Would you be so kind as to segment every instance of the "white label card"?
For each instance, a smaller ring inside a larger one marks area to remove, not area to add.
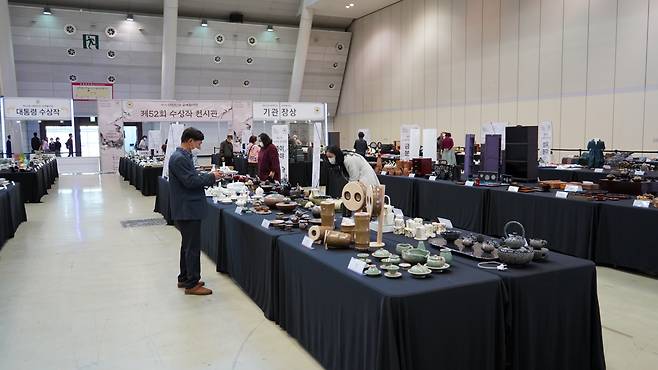
[[[633,207],[648,208],[649,208],[650,204],[650,201],[648,200],[640,200],[636,199],[633,203]]]
[[[414,173],[410,174],[407,176],[411,178],[415,177],[415,174]]]
[[[241,214],[243,210],[243,208],[241,207],[236,207],[235,212],[237,214]]]
[[[440,223],[441,223],[446,225],[446,228],[450,229],[454,227],[449,219],[440,218],[440,216],[438,219]]]
[[[603,173],[604,171],[604,169],[602,168],[598,168],[593,171],[596,173]]]
[[[568,197],[568,193],[564,191],[558,191],[556,194],[556,198],[567,199]]]
[[[519,191],[519,187],[517,186],[509,186],[508,189],[509,192],[517,192]]]
[[[566,185],[564,190],[567,192],[577,192],[582,191],[582,187],[578,185]]]
[[[387,171],[381,171],[380,175],[385,176],[383,175],[387,175]]]
[[[637,170],[634,173],[635,176],[643,176],[645,175],[645,171]]]
[[[309,249],[314,249],[313,245],[314,241],[310,238],[308,236],[304,236],[303,240],[302,241],[302,246],[303,246]]]
[[[397,208],[394,208],[393,211],[395,217],[404,217],[402,210]]]
[[[595,182],[587,181],[583,181],[583,184],[586,185],[593,185],[594,183]]]
[[[466,181],[465,184],[465,186],[469,187],[473,187],[474,185],[474,181]]]
[[[349,270],[354,272],[360,275],[363,275],[363,271],[366,267],[366,262],[352,257],[350,260],[348,267]]]
[[[435,176],[429,176],[429,180],[431,181],[435,181],[437,177]]]
[[[261,226],[265,228],[269,228],[270,224],[270,220],[266,219],[262,220]]]
[[[218,198],[214,197],[211,199],[213,199],[213,203],[216,204],[218,204]]]

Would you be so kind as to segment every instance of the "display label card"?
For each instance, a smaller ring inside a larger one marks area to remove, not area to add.
[[[517,192],[519,191],[519,187],[517,186],[509,186],[508,189],[509,192]]]
[[[243,208],[241,207],[236,207],[235,212],[237,214],[241,214],[243,210]]]
[[[8,188],[4,185],[2,186],[0,186],[1,191],[2,190],[6,190]]]
[[[213,203],[216,204],[218,204],[218,198],[216,197],[211,198],[213,199]]]
[[[360,259],[352,257],[351,259],[350,257],[350,263],[351,264],[347,265],[347,269],[360,275],[363,275],[363,271],[366,267],[366,261],[361,261]]]
[[[609,165],[603,165],[603,169],[610,170],[611,168],[611,166]]]
[[[474,181],[466,181],[465,184],[465,186],[469,187],[473,187],[474,185]]]
[[[604,171],[604,169],[602,168],[598,168],[593,171],[596,173],[603,173]]]
[[[429,180],[431,181],[435,181],[437,177],[435,176],[429,176]]]
[[[14,181],[12,180],[11,182],[13,187],[14,186],[16,185]]]
[[[568,192],[562,191],[558,191],[556,194],[556,198],[567,199],[568,197]]]
[[[393,210],[395,218],[396,217],[404,217],[402,210],[397,208],[394,208]]]
[[[413,173],[411,174],[409,174],[408,177],[413,178],[415,177],[415,174]]]
[[[309,249],[314,249],[313,244],[314,243],[312,239],[307,236],[304,236],[302,243],[302,247],[303,246]]]
[[[645,175],[645,171],[637,170],[634,173],[635,176],[643,176]]]
[[[648,208],[649,208],[650,205],[650,201],[648,200],[643,200],[636,199],[633,203],[633,207]]]
[[[582,187],[578,185],[566,185],[564,190],[567,192],[578,192],[582,191]]]
[[[387,175],[387,171],[381,171],[380,175],[384,176]]]
[[[594,183],[595,182],[587,181],[583,181],[583,184],[586,185],[593,185]]]
[[[264,228],[269,228],[270,224],[270,220],[266,219],[262,220],[261,226]]]
[[[439,222],[446,225],[446,228],[451,229],[449,228],[453,228],[453,226],[450,220],[448,219],[438,217]]]

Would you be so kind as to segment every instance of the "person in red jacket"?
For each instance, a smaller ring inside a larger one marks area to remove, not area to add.
[[[271,138],[265,133],[261,133],[259,136],[259,146],[261,146],[261,150],[258,154],[258,176],[261,181],[272,180],[280,181],[281,177],[279,157],[279,153],[276,147],[272,142]]]
[[[446,160],[449,165],[456,165],[456,158],[455,153],[453,148],[454,146],[454,142],[451,136],[451,133],[445,133],[445,136],[442,142],[442,148],[443,150],[442,155],[442,159]]]

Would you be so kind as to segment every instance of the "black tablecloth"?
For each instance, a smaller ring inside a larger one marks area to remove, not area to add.
[[[128,164],[127,163],[129,160],[125,157],[121,157],[119,161],[119,173],[122,178],[126,179],[127,175],[127,168]]]
[[[506,302],[505,316],[507,345],[507,362],[510,369],[548,369],[605,369],[597,289],[595,265],[590,261],[550,251],[547,261],[535,262],[523,267],[510,267],[507,271],[481,270],[477,267],[478,261],[453,253],[453,268],[483,271],[500,277],[504,283]],[[393,243],[410,243],[415,246],[417,241],[402,236],[386,233],[384,239]],[[426,243],[427,248],[434,254],[438,254],[438,250]]]
[[[546,193],[541,192],[528,194],[509,192],[506,187],[490,189],[484,234],[495,236],[502,236],[504,225],[509,221],[517,221],[523,224],[528,238],[536,238],[548,240],[556,251],[573,256],[590,259],[594,258],[594,241],[596,221],[598,216],[598,205],[593,202],[577,200],[556,198],[554,191]]]
[[[263,218],[274,219],[274,214],[263,216],[251,214],[237,215],[232,208],[222,209],[221,221],[223,225],[223,230],[218,253],[220,261],[218,268],[225,266],[225,270],[262,310],[268,319],[274,320],[278,317],[276,300],[278,296],[276,284],[279,264],[276,240],[279,236],[288,235],[292,233],[301,235],[300,230],[284,231],[272,228],[267,229],[261,226]],[[226,255],[225,265],[221,260]]]
[[[389,196],[392,204],[397,208],[401,209],[405,215],[416,215],[414,205],[416,197],[415,192],[415,180],[417,179],[406,177],[400,177],[384,175],[377,175],[381,185],[386,185],[385,194]]]
[[[592,169],[575,169],[571,170],[567,169],[547,168],[539,168],[538,172],[540,180],[559,180],[568,182],[572,181],[579,182],[587,181],[596,182],[606,177],[611,171],[605,170],[602,172],[596,172]]]
[[[654,235],[658,222],[658,210],[632,207],[633,199],[615,202],[607,202],[600,205],[596,238],[596,246],[595,261],[601,264],[629,268],[652,275],[658,275],[658,241]]]
[[[168,225],[173,225],[173,222],[171,218],[171,214],[169,196],[169,184],[168,180],[162,177],[158,177],[158,184],[156,197],[155,201],[154,212],[162,214]]]
[[[221,214],[223,209],[235,210],[236,206],[233,204],[214,203],[211,197],[207,197],[208,207],[206,216],[201,223],[201,249],[216,265],[216,271],[223,272],[227,272],[227,265],[226,248],[221,248],[223,241],[224,234],[221,230],[225,230],[221,221]]]
[[[138,178],[136,187],[141,190],[141,193],[145,196],[149,196],[156,195],[157,191],[158,182],[158,178],[162,176],[163,167],[139,167],[137,171],[138,173]]]
[[[21,186],[18,182],[16,185],[9,184],[6,189],[0,189],[0,247],[1,249],[7,239],[13,237],[20,224],[25,221],[27,221],[26,213],[24,204],[21,198]]]
[[[422,179],[416,179],[415,202],[415,217],[420,217],[427,220],[437,221],[437,217],[449,219],[455,227],[471,230],[475,232],[482,232],[484,228],[485,214],[487,203],[488,190],[484,188],[467,187],[447,181],[433,181]]]
[[[447,273],[420,280],[413,279],[406,271],[401,279],[391,280],[384,277],[373,278],[353,273],[347,269],[350,258],[357,256],[353,250],[338,250],[328,251],[317,245],[313,251],[301,246],[303,235],[298,234],[278,238],[278,264],[279,324],[327,369],[504,369],[504,335],[503,292],[500,279],[494,275],[464,267],[458,267]],[[387,248],[393,248],[393,243],[387,243]]]
[[[42,196],[46,195],[49,182],[48,176],[46,175],[44,165],[35,171],[25,172],[0,172],[0,178],[4,178],[10,181],[14,181],[21,184],[20,191],[21,189],[21,198],[23,202],[37,203],[41,201]]]

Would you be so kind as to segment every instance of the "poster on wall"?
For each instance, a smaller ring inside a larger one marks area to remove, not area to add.
[[[486,122],[481,125],[481,135],[480,142],[483,143],[485,142],[486,135],[501,135],[501,150],[505,150],[506,131],[505,129],[509,123],[505,122]]]
[[[313,151],[312,174],[312,187],[317,188],[320,186],[320,176],[321,156],[321,152],[320,148],[322,144],[322,130],[323,126],[321,122],[316,122],[312,125],[314,126],[313,143]]]
[[[97,101],[98,116],[100,153],[100,167],[101,173],[114,173],[118,171],[119,159],[124,153],[123,114],[121,105],[121,101],[113,100]]]
[[[538,131],[539,129],[539,159],[540,165],[546,165],[550,164],[552,160],[551,156],[552,140],[552,121],[543,121],[539,123]]]
[[[163,100],[159,101],[147,100],[123,100],[124,122],[174,122],[179,121],[192,122],[232,121],[232,101],[181,101]]]
[[[114,84],[108,83],[73,82],[71,83],[72,87],[72,96],[73,100],[78,101],[87,101],[104,100],[113,99],[113,90]]]
[[[233,117],[229,126],[229,133],[233,135],[234,141],[234,151],[238,151],[241,149],[243,142],[245,145],[248,141],[248,138],[251,134],[253,125],[253,116],[252,101],[233,101]],[[246,136],[247,140],[244,140]]]
[[[26,98],[4,97],[4,112],[6,120],[71,120],[72,117],[71,104],[71,99],[47,98]]]
[[[363,132],[364,134],[364,140],[369,143],[371,142],[371,140],[370,129],[366,128],[359,128],[358,130],[357,128],[356,136],[358,139],[358,134],[359,132]]]
[[[180,144],[182,134],[186,126],[182,124],[171,124],[169,128],[165,158],[163,165],[163,171],[162,176],[168,178],[169,175],[168,170],[169,164],[169,160],[172,154]]]
[[[288,144],[289,128],[287,124],[282,125],[272,125],[272,140],[273,144],[277,147],[278,152],[281,172],[281,180],[289,180],[289,161]]]
[[[436,147],[437,129],[423,129],[422,135],[423,145],[423,157],[432,159],[432,161],[437,161],[437,152]]]

